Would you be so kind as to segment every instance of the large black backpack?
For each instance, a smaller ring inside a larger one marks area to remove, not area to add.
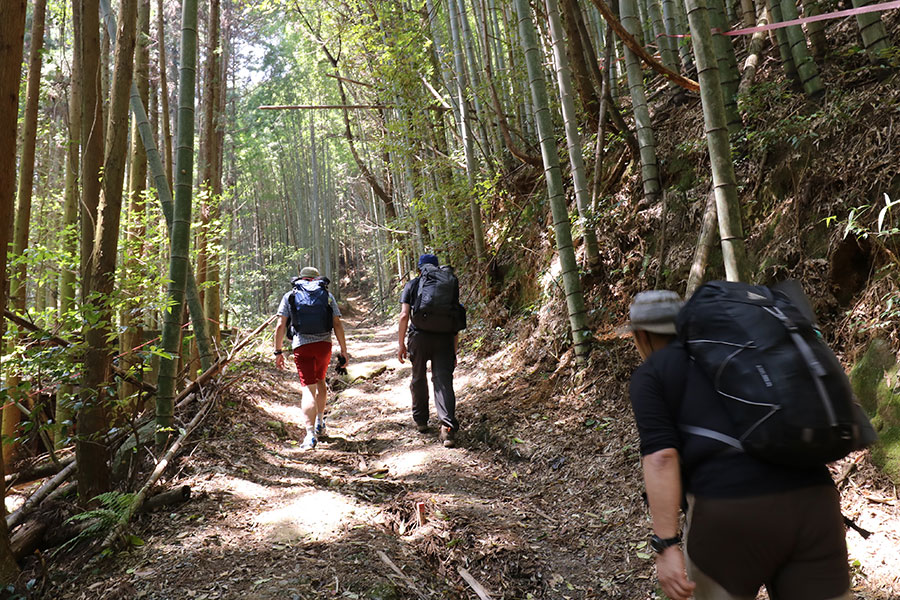
[[[678,335],[692,357],[711,380],[739,434],[737,438],[724,433],[690,425],[679,425],[683,432],[711,438],[770,462],[794,466],[809,466],[837,460],[873,442],[874,432],[855,400],[848,378],[834,354],[820,338],[811,314],[804,305],[805,298],[794,301],[785,293],[776,289],[733,282],[713,281],[700,287],[680,311],[676,323]]]
[[[422,267],[418,285],[418,290],[412,306],[411,321],[416,328],[425,331],[439,333],[455,333],[466,328],[465,309],[459,302],[459,282],[451,266],[445,265],[440,267],[428,264]]]
[[[293,337],[294,333],[309,334],[316,334],[329,333],[333,327],[333,312],[330,303],[327,278],[322,277],[312,280],[297,279],[293,283],[293,289],[288,298],[288,302],[290,309],[290,319],[288,325],[288,336]]]

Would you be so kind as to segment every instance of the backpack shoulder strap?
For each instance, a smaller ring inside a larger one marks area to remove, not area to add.
[[[715,440],[727,445],[739,451],[744,451],[743,446],[739,440],[730,436],[724,434],[707,428],[684,424],[679,424],[678,427],[683,432]]]

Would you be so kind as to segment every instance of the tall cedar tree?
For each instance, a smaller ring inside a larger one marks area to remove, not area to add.
[[[78,490],[81,501],[86,502],[109,489],[110,477],[107,450],[103,438],[109,425],[109,402],[116,394],[111,375],[113,350],[109,342],[114,321],[111,306],[114,285],[127,150],[129,103],[132,83],[137,7],[137,0],[122,0],[120,7],[120,20],[116,38],[114,71],[106,136],[106,155],[103,168],[101,196],[98,208],[98,216],[90,266],[91,293],[86,299],[87,309],[98,317],[93,323],[90,319],[84,336],[87,346],[85,359],[83,404],[78,416],[78,440],[76,444],[78,455]]]
[[[16,163],[16,146],[19,92],[22,62],[26,11],[25,0],[3,0],[0,4],[0,162],[3,166],[0,170],[0,307],[7,307],[7,255],[13,215],[16,181],[16,173],[13,167]],[[14,582],[18,574],[18,567],[11,551],[5,517],[5,487],[0,493],[0,585],[4,586]],[[0,477],[5,475],[4,463],[0,459]],[[5,319],[0,319],[0,335],[5,329]]]
[[[22,136],[22,150],[19,173],[16,214],[13,241],[13,257],[23,257],[28,247],[30,228],[35,167],[35,156],[41,76],[46,10],[46,0],[34,0],[33,10],[24,124]],[[10,284],[10,297],[15,310],[24,313],[26,305],[27,262],[21,261],[15,268]],[[21,416],[20,410],[15,404],[7,403],[3,410],[3,437],[12,440],[16,438]],[[18,373],[10,372],[7,379],[7,388],[13,395],[13,400],[25,407],[29,404],[17,388],[20,382]],[[18,442],[3,444],[3,457],[8,468],[18,453]]]

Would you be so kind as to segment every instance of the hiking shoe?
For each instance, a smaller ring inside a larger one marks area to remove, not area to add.
[[[457,432],[446,426],[441,426],[441,429],[439,438],[445,448],[454,448],[456,445],[455,437]]]
[[[324,422],[320,422],[315,425],[315,433],[317,438],[325,438],[327,435],[326,430],[326,426]]]
[[[417,423],[415,425],[418,432],[421,433],[426,433],[429,431],[429,427],[427,423],[423,424]]]
[[[307,435],[304,440],[300,446],[300,450],[310,450],[315,448],[317,444],[317,438],[311,435]]]

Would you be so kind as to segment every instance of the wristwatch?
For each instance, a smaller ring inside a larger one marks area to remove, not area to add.
[[[284,352],[281,350],[277,350],[272,353],[276,356],[280,355]]]
[[[682,540],[680,534],[670,538],[663,539],[654,534],[651,536],[650,543],[650,547],[657,553],[661,553],[669,547],[679,544]]]

